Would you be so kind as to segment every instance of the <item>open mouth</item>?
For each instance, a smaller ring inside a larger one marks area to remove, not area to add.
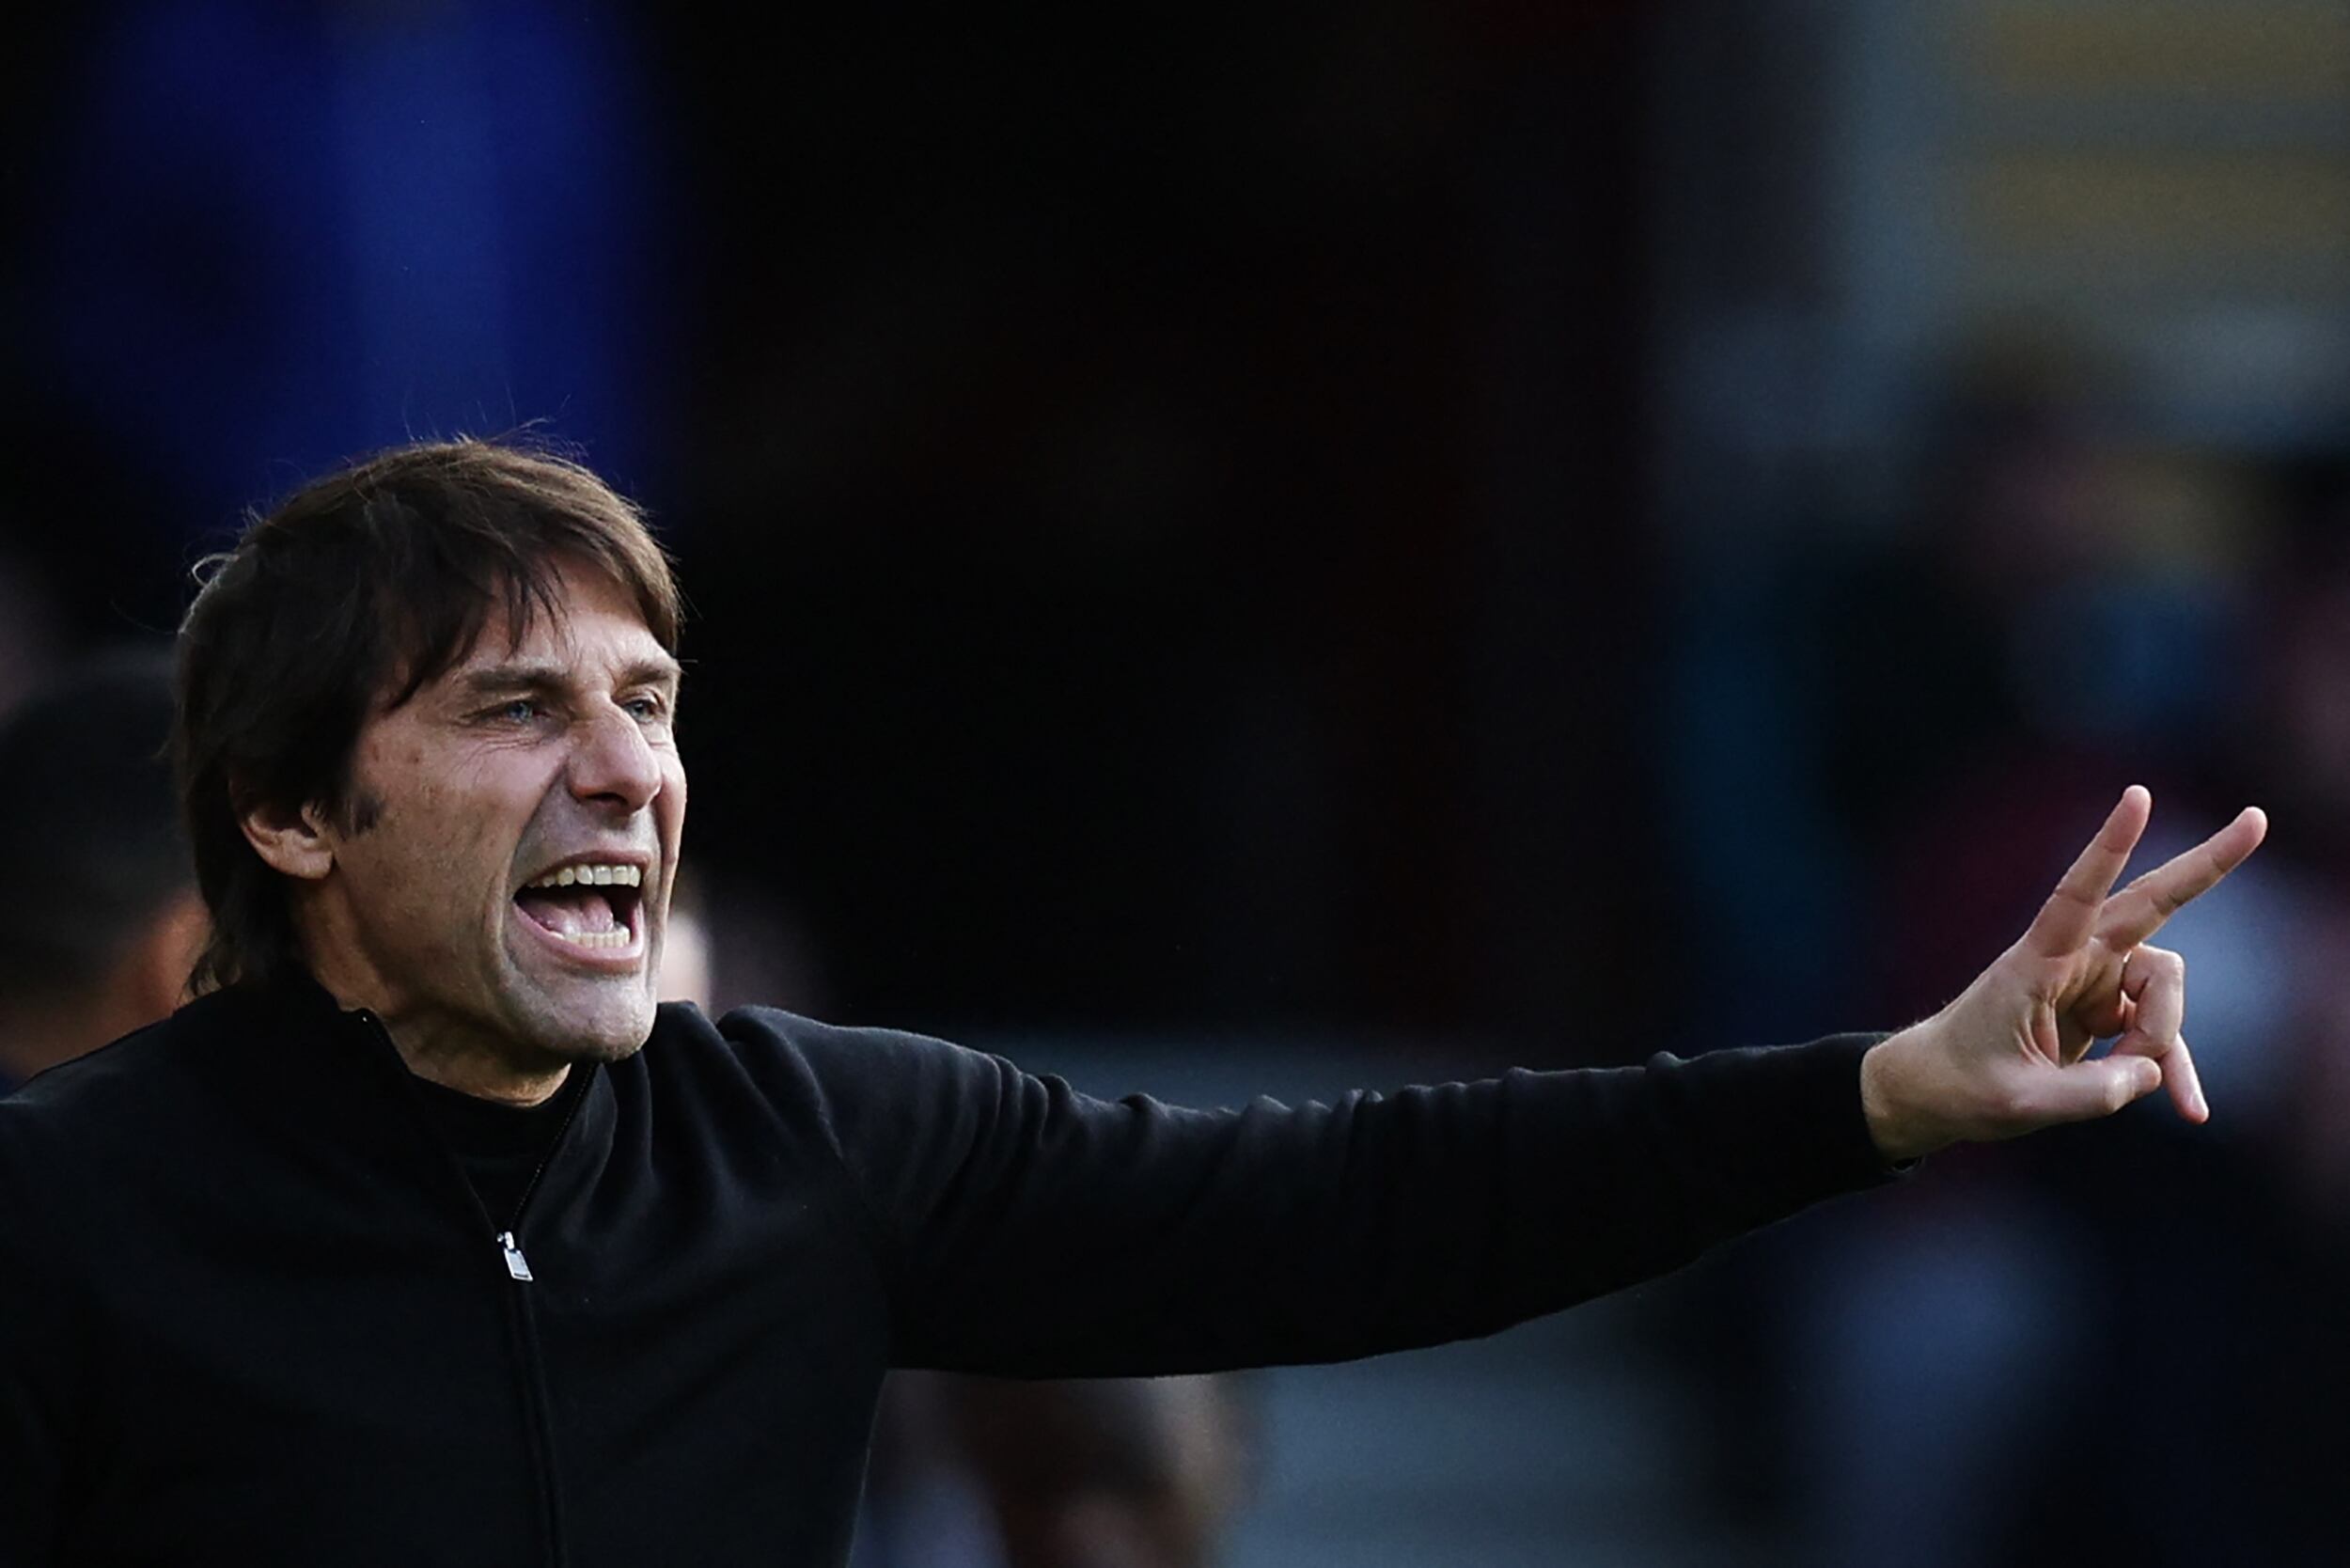
[[[634,865],[581,861],[552,870],[519,891],[513,901],[525,917],[554,937],[585,952],[625,950],[633,946],[641,928],[642,870]]]

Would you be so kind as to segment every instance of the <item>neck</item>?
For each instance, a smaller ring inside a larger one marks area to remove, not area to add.
[[[567,1080],[571,1064],[558,1061],[540,1067],[523,1067],[494,1050],[452,1037],[451,1032],[433,1029],[378,1009],[377,1012],[407,1068],[417,1076],[479,1099],[519,1106],[537,1105],[554,1096]]]
[[[410,1005],[393,989],[375,982],[372,975],[339,972],[335,964],[319,963],[313,955],[311,974],[344,1011],[365,1009],[376,1015],[408,1070],[416,1076],[474,1097],[521,1106],[536,1105],[556,1093],[567,1080],[571,1063],[562,1058],[519,1051],[511,1041],[473,1025]]]
[[[569,1058],[525,1045],[478,1020],[418,999],[415,988],[372,961],[342,902],[312,893],[294,913],[305,963],[314,978],[344,1011],[365,1009],[378,1016],[405,1065],[415,1075],[479,1099],[524,1106],[541,1103],[559,1090],[568,1077]]]
[[[492,962],[453,943],[387,958],[375,951],[368,922],[362,919],[343,884],[296,886],[290,913],[303,961],[312,977],[344,1010],[366,1009],[379,1017],[407,1068],[421,1078],[478,1098],[523,1106],[539,1104],[562,1089],[572,1062],[592,1054],[588,1048],[564,1049],[519,1020],[528,1010],[508,996],[505,972],[484,973]]]

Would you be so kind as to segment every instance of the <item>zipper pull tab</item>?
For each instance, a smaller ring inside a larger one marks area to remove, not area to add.
[[[501,1231],[496,1238],[502,1249],[505,1262],[510,1277],[517,1281],[529,1282],[534,1278],[513,1231]]]

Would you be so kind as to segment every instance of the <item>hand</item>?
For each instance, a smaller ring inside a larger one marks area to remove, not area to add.
[[[2177,953],[2145,945],[2170,915],[2221,880],[2255,850],[2267,831],[2264,814],[2251,808],[2201,844],[2110,893],[2152,814],[2151,793],[2132,785],[2023,935],[1940,1012],[1871,1048],[1861,1068],[1862,1101],[1877,1148],[1890,1160],[1912,1158],[1956,1141],[2008,1138],[2052,1124],[2107,1116],[2163,1085],[2181,1117],[2200,1124],[2209,1113],[2183,1036],[2185,964]],[[2093,1040],[2119,1036],[2111,1053],[2087,1059]]]

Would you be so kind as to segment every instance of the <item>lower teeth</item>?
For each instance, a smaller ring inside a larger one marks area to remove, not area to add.
[[[630,937],[630,932],[623,928],[604,932],[573,933],[559,932],[556,933],[564,940],[577,946],[594,949],[616,949],[625,946]]]

